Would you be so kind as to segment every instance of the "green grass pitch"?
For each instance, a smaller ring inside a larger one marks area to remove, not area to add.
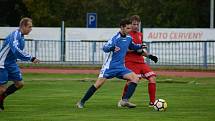
[[[115,79],[107,81],[86,104],[84,109],[77,109],[75,106],[76,102],[81,98],[90,85],[92,85],[97,76],[95,75],[50,74],[24,74],[25,87],[23,89],[8,97],[5,102],[5,111],[0,113],[0,121],[215,121],[215,78],[197,78],[157,77],[157,98],[161,98],[166,100],[168,104],[168,109],[164,112],[158,112],[149,107],[148,106],[148,102],[147,81],[141,81],[138,86],[130,102],[136,103],[137,107],[133,109],[119,108],[116,106],[119,99],[125,82]]]

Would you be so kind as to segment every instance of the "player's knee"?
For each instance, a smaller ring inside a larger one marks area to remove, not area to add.
[[[24,82],[20,81],[16,82],[15,81],[15,86],[19,89],[23,88],[24,84]]]
[[[131,82],[136,83],[138,83],[139,79],[138,77],[135,77],[131,79]]]
[[[4,93],[6,90],[6,88],[2,86],[0,86],[0,95]]]
[[[156,83],[156,81],[152,80],[154,81],[149,81],[149,83]]]
[[[98,79],[94,85],[96,88],[97,89],[101,87],[105,82],[105,79]]]
[[[100,85],[97,83],[95,83],[94,86],[96,89],[100,88]]]
[[[156,83],[155,77],[153,76],[154,77],[149,77],[148,79],[149,83]]]

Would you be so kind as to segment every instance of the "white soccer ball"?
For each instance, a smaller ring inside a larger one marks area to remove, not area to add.
[[[167,102],[163,99],[157,99],[154,103],[154,105],[153,106],[156,111],[165,111],[167,108]]]

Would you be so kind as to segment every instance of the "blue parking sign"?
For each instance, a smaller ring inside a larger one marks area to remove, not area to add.
[[[90,28],[96,28],[97,26],[97,14],[95,13],[87,13],[87,27]]]

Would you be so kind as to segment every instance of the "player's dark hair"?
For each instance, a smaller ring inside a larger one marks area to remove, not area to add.
[[[124,27],[129,24],[131,24],[131,22],[129,18],[123,18],[125,19],[121,19],[120,23],[120,27]]]
[[[20,20],[19,27],[26,26],[28,25],[28,22],[32,22],[32,19],[27,17],[23,18]]]
[[[138,15],[134,15],[130,17],[130,18],[131,21],[135,21],[140,22],[141,21],[139,16]]]

